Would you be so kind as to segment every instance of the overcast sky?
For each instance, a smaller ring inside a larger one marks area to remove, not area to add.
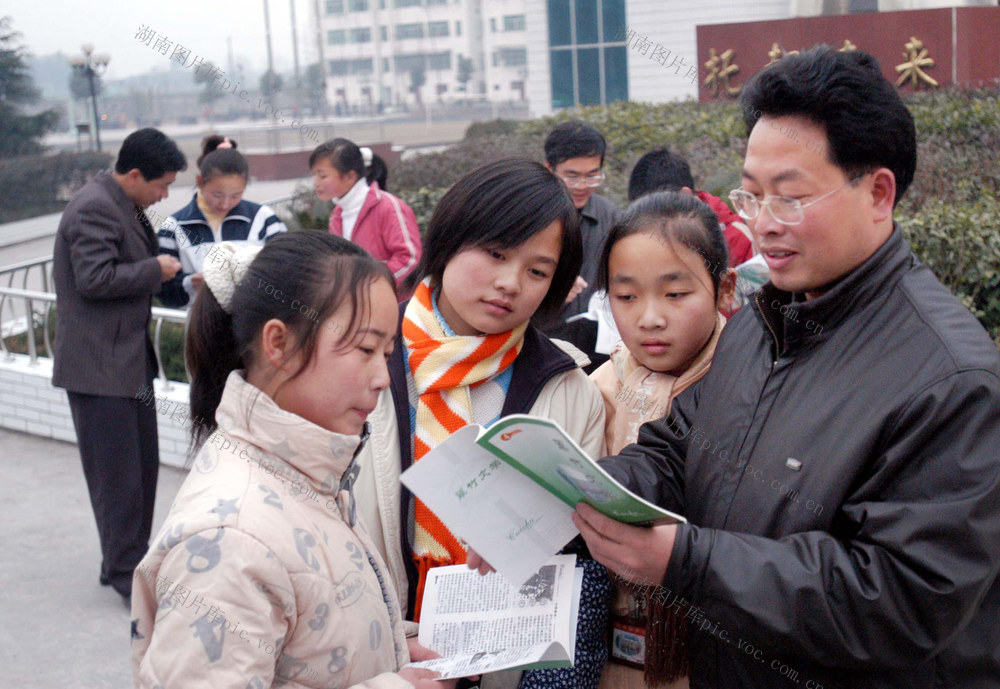
[[[192,56],[199,55],[225,68],[228,58],[227,37],[232,37],[233,53],[237,60],[242,56],[257,72],[266,69],[266,48],[263,0],[140,0],[131,2],[120,0],[3,0],[0,4],[0,15],[13,17],[13,28],[22,33],[22,42],[37,57],[57,52],[79,54],[82,43],[94,43],[97,52],[111,55],[107,78],[115,79],[169,66],[169,58],[136,40],[135,35],[143,25],[192,51]],[[271,35],[276,70],[289,70],[293,64],[289,0],[270,0]],[[312,0],[294,0],[299,33],[300,63],[303,67],[316,59]]]

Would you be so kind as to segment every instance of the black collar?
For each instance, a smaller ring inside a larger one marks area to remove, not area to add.
[[[786,292],[767,282],[755,295],[751,307],[774,340],[776,356],[780,356],[801,346],[826,339],[841,323],[873,302],[879,294],[884,294],[892,289],[903,275],[915,265],[916,260],[902,235],[899,225],[895,225],[890,237],[866,261],[831,285],[822,296],[806,302],[804,294]]]

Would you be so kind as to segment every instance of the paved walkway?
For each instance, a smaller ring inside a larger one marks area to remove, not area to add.
[[[81,689],[124,689],[132,686],[130,663],[130,616],[117,593],[98,583],[100,552],[97,533],[76,445],[0,430],[0,522],[3,526],[0,550],[0,687],[27,689],[53,689],[57,687],[77,687]],[[186,473],[161,467],[153,532],[157,532]]]

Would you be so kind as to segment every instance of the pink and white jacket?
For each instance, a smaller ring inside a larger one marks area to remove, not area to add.
[[[415,269],[421,256],[422,248],[418,225],[412,209],[403,201],[388,192],[381,190],[376,182],[372,182],[353,228],[350,240],[366,250],[374,257],[386,264],[396,280],[397,286]],[[343,237],[343,210],[338,204],[330,215],[329,233]]]

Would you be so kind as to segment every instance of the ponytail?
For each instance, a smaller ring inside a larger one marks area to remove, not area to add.
[[[232,317],[223,309],[210,289],[202,285],[190,313],[190,320],[186,336],[185,359],[191,378],[190,392],[191,438],[191,453],[195,452],[216,428],[215,413],[220,403],[227,379],[233,370],[245,368],[242,355],[234,334]]]
[[[286,325],[295,344],[287,356],[291,359],[301,354],[301,367],[290,376],[298,376],[312,360],[320,331],[343,304],[350,304],[350,314],[344,323],[335,324],[341,333],[340,344],[346,348],[369,317],[368,288],[376,280],[384,280],[395,291],[394,279],[386,266],[353,243],[341,237],[317,232],[278,234],[248,260],[249,247],[236,248],[234,254],[226,254],[228,243],[217,245],[219,253],[206,264],[205,279],[192,307],[186,341],[186,360],[190,374],[191,454],[196,452],[217,427],[215,416],[230,375],[235,369],[254,369],[258,337],[268,321],[278,319]],[[212,276],[213,269],[229,279]]]
[[[342,138],[335,138],[316,147],[310,156],[308,163],[310,168],[314,167],[317,161],[324,159],[328,160],[333,168],[343,176],[352,171],[356,174],[358,180],[365,179],[368,183],[377,182],[382,190],[386,190],[388,170],[385,161],[368,147],[359,147],[352,141]]]

